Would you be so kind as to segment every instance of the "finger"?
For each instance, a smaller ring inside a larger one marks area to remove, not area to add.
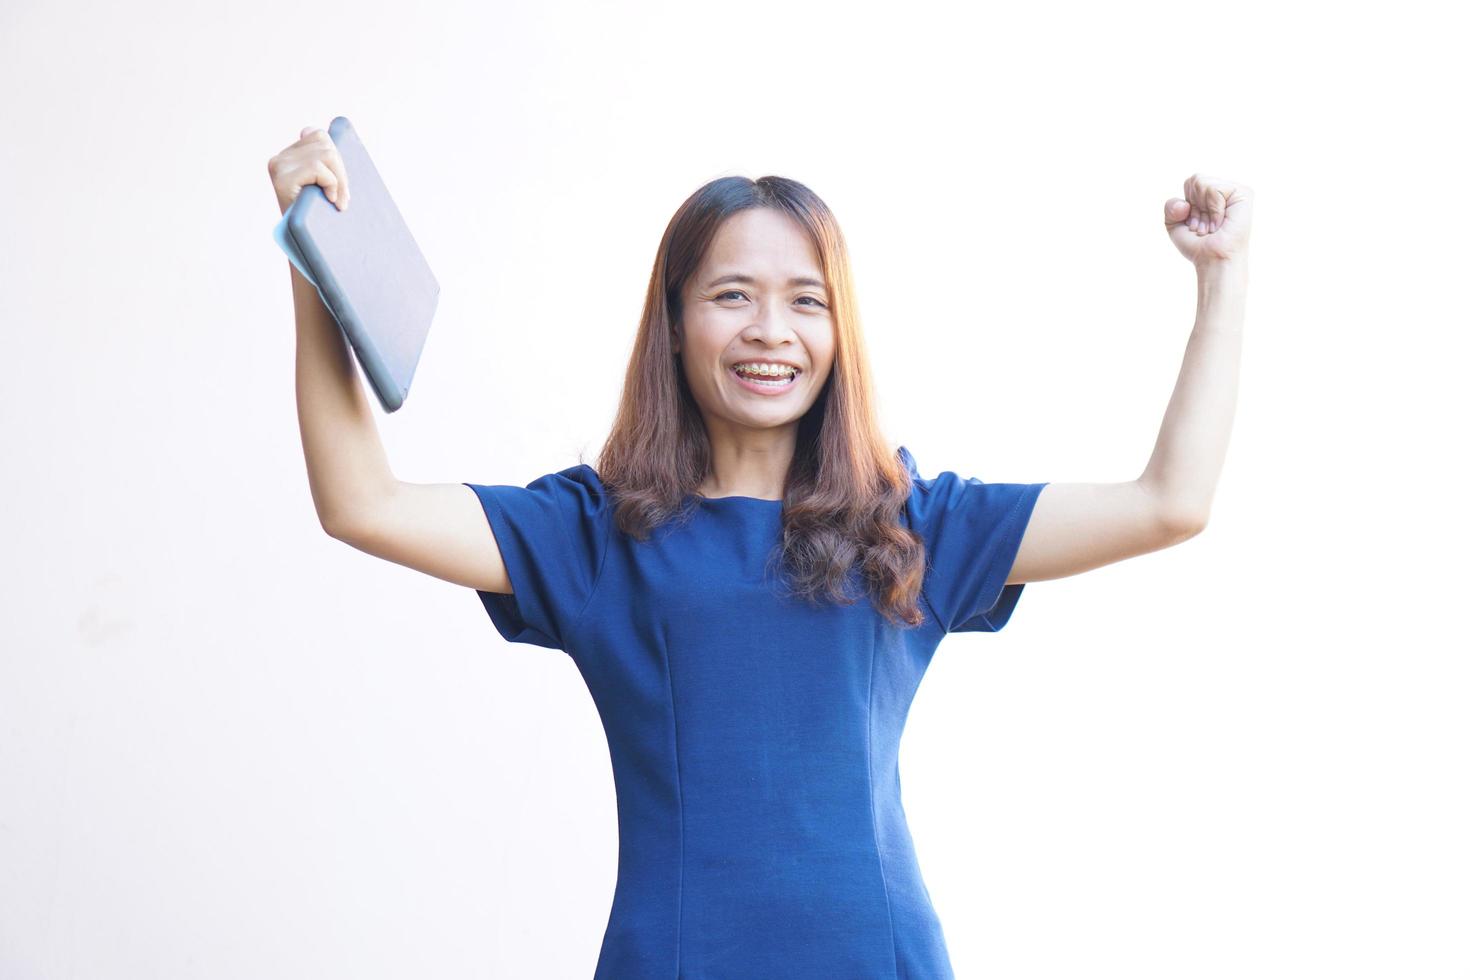
[[[1212,196],[1210,183],[1208,178],[1201,174],[1196,173],[1192,178],[1195,197],[1193,203],[1197,218],[1196,225],[1197,234],[1204,235],[1209,233],[1212,214]]]
[[[313,171],[315,178],[314,182],[322,186],[325,194],[330,201],[336,204],[337,200],[338,182],[337,176],[324,160],[319,159],[315,161]]]
[[[339,204],[340,209],[346,209],[349,197],[349,191],[345,164],[339,150],[333,145],[332,149],[321,158],[323,163],[331,170],[336,179],[336,197],[332,199]]]
[[[1185,220],[1190,212],[1188,202],[1178,198],[1171,198],[1164,204],[1164,217],[1166,228],[1171,229]]]
[[[1195,198],[1193,204],[1196,218],[1195,225],[1196,232],[1201,235],[1208,234],[1211,214],[1211,196],[1207,180],[1197,173],[1194,177],[1194,188]]]
[[[1229,197],[1235,187],[1227,180],[1196,173],[1194,177],[1211,219],[1215,221],[1217,225],[1223,221]]]

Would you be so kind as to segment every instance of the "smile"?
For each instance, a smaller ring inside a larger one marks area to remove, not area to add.
[[[770,396],[783,394],[794,387],[796,379],[802,373],[798,370],[794,376],[783,379],[778,378],[754,380],[743,376],[731,368],[730,373],[743,388],[758,394]]]

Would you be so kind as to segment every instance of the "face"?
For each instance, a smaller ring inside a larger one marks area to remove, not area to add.
[[[819,255],[802,226],[785,214],[767,207],[747,208],[726,219],[714,237],[698,270],[684,285],[682,323],[676,327],[676,347],[693,394],[712,437],[794,426],[816,400],[832,368],[835,336]],[[738,363],[751,362],[784,362],[798,368],[795,380],[779,388],[743,379],[733,370]]]

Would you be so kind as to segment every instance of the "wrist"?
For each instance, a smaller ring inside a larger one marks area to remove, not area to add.
[[[1223,259],[1217,258],[1196,264],[1197,277],[1202,284],[1208,282],[1227,282],[1244,280],[1248,274],[1247,256],[1243,253],[1237,256]]]

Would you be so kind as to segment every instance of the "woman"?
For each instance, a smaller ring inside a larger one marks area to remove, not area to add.
[[[596,978],[952,978],[942,930],[919,871],[900,798],[898,746],[908,708],[937,645],[948,632],[1001,630],[1028,581],[1057,578],[1179,543],[1203,529],[1225,449],[1236,387],[1251,192],[1240,186],[1195,175],[1164,209],[1167,233],[1200,273],[1198,318],[1152,460],[1138,480],[1111,484],[988,483],[946,472],[925,479],[906,447],[893,452],[879,430],[842,234],[827,207],[801,183],[776,177],[718,179],[697,190],[673,217],[659,246],[616,422],[594,468],[583,463],[521,485],[407,484],[392,476],[343,340],[311,286],[292,269],[298,328],[298,411],[313,496],[326,532],[364,551],[474,589],[503,638],[568,652],[586,680],[606,729],[617,789],[620,841],[618,878]],[[316,181],[339,207],[348,206],[347,177],[327,135],[309,128],[270,167],[283,212],[304,184]]]

